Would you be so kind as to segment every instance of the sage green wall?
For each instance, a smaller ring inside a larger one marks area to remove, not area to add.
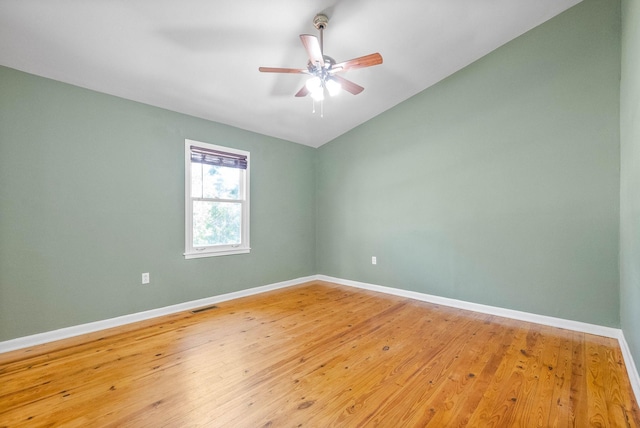
[[[620,4],[613,0],[585,0],[577,6],[497,50],[449,78],[321,148],[313,149],[87,90],[0,67],[0,341],[318,273],[609,326],[623,326],[636,358],[640,359],[640,321],[633,303],[640,299],[638,262],[640,237],[636,219],[640,200],[634,193],[640,185],[638,107],[638,1],[624,0],[624,56],[622,102],[620,98]],[[252,155],[252,254],[190,260],[183,259],[183,140],[187,138],[249,150]],[[622,309],[619,302],[618,247],[622,248]],[[622,207],[620,211],[620,122],[623,142]],[[140,286],[140,273],[151,272],[152,284]],[[372,255],[378,256],[378,266],[370,265]]]
[[[640,0],[622,0],[622,65],[620,98],[621,106],[621,241],[620,261],[621,283],[621,322],[625,337],[633,354],[636,364],[640,364]]]
[[[18,72],[0,67],[0,341],[13,338],[315,274],[315,214],[314,149]],[[188,260],[184,260],[184,138],[251,151],[251,248],[251,254]],[[151,285],[141,286],[141,272],[151,273]]]
[[[447,79],[319,149],[317,172],[317,272],[327,275],[574,320],[615,327],[619,326],[618,230],[619,226],[619,133],[620,3],[608,0],[587,0],[500,48]],[[373,255],[379,259],[376,267],[370,263]]]

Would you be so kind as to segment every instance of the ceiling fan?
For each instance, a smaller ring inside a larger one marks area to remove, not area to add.
[[[315,101],[323,101],[326,92],[331,96],[336,95],[342,89],[355,95],[361,93],[365,88],[338,75],[350,70],[378,65],[384,62],[379,52],[338,63],[331,57],[324,54],[323,45],[323,32],[328,26],[328,17],[323,14],[319,14],[314,17],[313,24],[320,33],[320,39],[312,35],[301,33],[300,38],[307,52],[309,59],[306,69],[281,68],[269,67],[259,67],[259,72],[284,73],[294,73],[307,74],[311,76],[305,84],[294,96],[299,97],[304,97],[310,94]]]

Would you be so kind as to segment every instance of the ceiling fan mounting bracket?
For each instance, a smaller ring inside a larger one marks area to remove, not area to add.
[[[319,14],[314,17],[313,23],[316,29],[320,30],[322,29],[326,29],[328,25],[329,20],[327,16],[323,14]]]

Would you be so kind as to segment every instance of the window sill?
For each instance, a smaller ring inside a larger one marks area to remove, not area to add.
[[[184,254],[185,259],[191,259],[208,257],[223,256],[239,254],[245,254],[250,253],[251,248],[240,248],[228,250],[203,252],[185,253]]]

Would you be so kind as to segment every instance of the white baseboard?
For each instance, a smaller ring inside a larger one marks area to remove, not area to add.
[[[371,284],[322,275],[316,275],[316,279],[339,284],[418,300],[450,307],[467,310],[550,326],[565,329],[602,336],[617,339],[621,349],[631,384],[636,398],[636,402],[640,403],[640,376],[623,333],[621,329],[602,326],[587,323],[518,311],[437,296],[406,290]]]
[[[613,328],[547,316],[469,302],[411,291],[376,285],[326,276],[318,275],[318,279],[339,284],[410,298],[441,305],[519,320],[560,328],[603,336],[618,339],[620,333],[620,329]]]
[[[192,309],[265,292],[300,284],[315,280],[317,276],[309,276],[257,287],[196,300],[136,313],[98,321],[41,333],[0,342],[0,353],[26,348],[50,342],[120,326]]]
[[[620,346],[624,359],[626,368],[629,376],[630,382],[635,394],[637,403],[640,403],[640,376],[629,347],[624,335],[625,334],[621,331],[618,339]]]

